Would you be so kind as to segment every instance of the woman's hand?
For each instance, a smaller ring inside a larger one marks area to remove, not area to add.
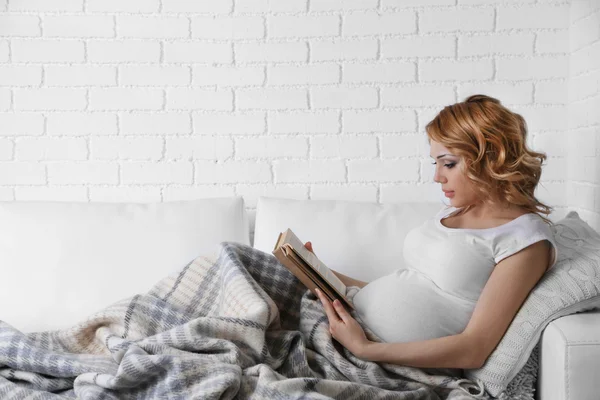
[[[312,247],[312,243],[309,241],[304,244],[305,248],[309,250],[312,253],[316,255],[313,250]]]
[[[315,289],[324,307],[329,320],[330,330],[332,337],[358,357],[362,358],[362,354],[371,342],[367,338],[362,327],[350,314],[344,307],[338,299],[331,303],[327,297],[318,289]]]

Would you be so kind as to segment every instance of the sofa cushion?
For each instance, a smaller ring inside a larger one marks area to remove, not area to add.
[[[383,203],[330,200],[300,200],[266,197],[259,197],[257,206],[253,247],[271,254],[279,234],[289,228],[304,242],[311,241],[316,255],[329,267],[343,274],[359,280],[370,282],[402,266],[404,238],[410,230],[436,214],[445,205],[438,203]]]
[[[216,252],[220,241],[233,241],[250,245],[248,221],[242,197],[232,197],[158,203],[19,202],[0,202],[0,319],[24,332],[51,330],[69,327],[88,315],[124,298],[146,291],[159,279],[184,266],[200,254]]]
[[[543,331],[550,322],[564,316],[600,308],[600,234],[583,221],[575,211],[570,211],[564,218],[556,222],[552,228],[558,248],[558,261],[552,269],[547,271],[525,300],[500,342],[481,368],[464,370],[465,377],[474,381],[479,380],[490,395],[497,397],[506,390],[507,386],[517,375],[526,364]]]

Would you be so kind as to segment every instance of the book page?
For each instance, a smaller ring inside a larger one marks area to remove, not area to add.
[[[337,290],[342,294],[345,295],[347,290],[346,285],[323,263],[311,252],[307,249],[298,237],[289,229],[286,233],[286,240],[293,248],[296,253],[308,264],[326,280]]]

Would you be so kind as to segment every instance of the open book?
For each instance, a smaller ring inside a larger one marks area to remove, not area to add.
[[[354,306],[346,297],[346,293],[347,287],[330,269],[311,252],[307,249],[299,238],[289,229],[284,232],[279,234],[273,253],[278,260],[287,268],[309,289],[318,297],[314,289],[319,288],[324,295],[332,302],[337,298],[346,306],[354,310]]]

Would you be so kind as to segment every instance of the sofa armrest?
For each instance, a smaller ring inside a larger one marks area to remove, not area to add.
[[[587,400],[598,399],[600,391],[600,310],[593,310],[561,317],[549,323],[542,333],[537,388],[537,399],[544,400]]]

